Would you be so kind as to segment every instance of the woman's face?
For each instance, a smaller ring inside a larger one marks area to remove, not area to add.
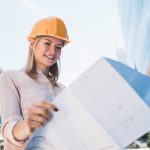
[[[48,37],[41,37],[37,44],[36,46],[35,44],[34,50],[35,48],[34,53],[34,55],[37,67],[40,69],[44,70],[43,71],[47,69],[54,64],[55,64],[60,57],[61,53],[61,48],[62,50],[64,43],[63,45],[63,41],[54,37],[46,36]]]

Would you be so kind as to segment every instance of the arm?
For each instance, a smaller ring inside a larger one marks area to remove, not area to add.
[[[50,119],[51,114],[49,110],[56,110],[55,106],[48,102],[44,101],[33,103],[31,107],[26,108],[24,115],[25,114],[24,118],[20,115],[22,114],[21,111],[22,111],[20,105],[20,98],[17,90],[13,80],[11,78],[8,73],[2,73],[0,79],[0,85],[1,95],[0,99],[2,116],[3,127],[2,128],[4,138],[8,140],[12,143],[19,146],[22,146],[27,138],[29,137],[34,130],[35,129],[44,125],[46,121]]]
[[[13,136],[12,131],[15,124],[19,121],[23,120],[22,115],[21,117],[21,113],[20,100],[19,95],[15,85],[14,82],[11,77],[10,77],[8,72],[3,72],[0,76],[0,89],[1,93],[0,100],[1,113],[2,121],[2,133],[5,139],[17,145],[21,146],[22,144],[16,140],[15,139]]]
[[[57,111],[57,108],[52,104],[46,101],[38,101],[40,102],[35,102],[29,107],[25,109],[25,115],[24,120],[23,120],[19,122],[14,126],[13,133],[14,137],[19,140],[26,140],[32,133],[36,128],[44,126],[46,122],[50,120],[51,119],[51,115],[50,110],[53,111]]]

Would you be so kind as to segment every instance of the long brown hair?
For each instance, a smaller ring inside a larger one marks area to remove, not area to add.
[[[29,47],[28,55],[26,64],[24,68],[25,69],[25,73],[29,76],[34,79],[36,79],[38,74],[37,75],[36,64],[34,55],[35,47],[39,42],[42,36],[37,36],[34,40],[34,41]],[[55,86],[59,86],[57,84],[57,82],[59,75],[59,68],[57,62],[56,63],[49,67],[49,73],[48,77],[53,85]]]

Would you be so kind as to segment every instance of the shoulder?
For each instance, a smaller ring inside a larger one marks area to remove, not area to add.
[[[24,71],[20,70],[5,70],[7,71],[3,71],[0,75],[0,78],[10,78],[19,77],[17,76],[25,74]]]
[[[0,75],[0,83],[3,84],[8,83],[12,83],[12,82],[16,84],[20,83],[20,81],[22,81],[25,75],[26,76],[27,76],[23,70],[5,70],[7,71],[3,71]]]
[[[5,79],[10,78],[9,75],[9,71],[7,70],[8,71],[3,71],[0,75],[0,80],[4,80]]]

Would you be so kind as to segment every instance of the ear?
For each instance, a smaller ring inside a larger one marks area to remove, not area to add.
[[[34,38],[30,38],[29,41],[31,46],[35,41],[35,39]]]

